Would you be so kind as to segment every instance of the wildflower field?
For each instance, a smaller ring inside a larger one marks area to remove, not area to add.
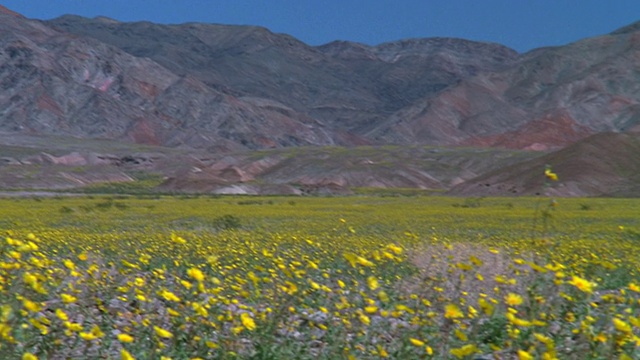
[[[562,199],[554,203],[545,198],[454,198],[433,196],[309,198],[287,197],[92,197],[0,199],[0,359],[535,359],[640,359],[640,216],[640,201],[629,199]]]

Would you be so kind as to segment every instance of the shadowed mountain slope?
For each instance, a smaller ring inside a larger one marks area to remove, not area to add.
[[[495,195],[499,196],[548,194],[562,196],[638,196],[640,192],[640,134],[599,133],[560,150],[529,160],[492,171],[452,188],[449,193],[455,195]],[[559,177],[559,181],[550,183],[550,187],[545,189],[544,184],[545,180],[544,171],[546,165],[550,165]]]

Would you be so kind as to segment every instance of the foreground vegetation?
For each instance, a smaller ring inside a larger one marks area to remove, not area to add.
[[[640,357],[640,279],[638,273],[640,262],[640,201],[617,199],[562,199],[558,203],[529,198],[365,197],[327,198],[245,197],[93,197],[0,200],[0,229],[6,233],[0,247],[0,358],[31,359],[102,358],[109,359],[207,359],[211,358],[298,359],[456,358],[461,359],[630,359]]]

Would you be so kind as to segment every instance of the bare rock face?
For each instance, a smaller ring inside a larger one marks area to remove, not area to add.
[[[3,14],[12,16],[17,17],[23,17],[22,15],[11,10],[1,5],[0,6],[0,13],[4,13]]]
[[[409,39],[372,46],[342,41],[311,47],[287,35],[276,34],[259,27],[194,24],[172,25],[109,22],[64,15],[45,24],[84,37],[91,37],[119,48],[134,56],[150,58],[176,74],[186,74],[223,93],[262,104],[270,109],[310,124],[319,123],[333,141],[341,144],[392,143],[497,146],[522,149],[556,149],[601,131],[626,131],[638,125],[638,83],[635,79],[640,38],[638,27],[631,25],[607,35],[581,41],[561,47],[538,49],[521,55],[501,45],[446,38]],[[245,140],[252,147],[289,146],[299,144],[266,138]],[[137,129],[132,136],[144,138],[148,131]],[[225,138],[237,141],[238,135],[224,132]],[[208,116],[220,118],[223,114],[215,113]],[[179,135],[175,142],[185,142]]]
[[[123,51],[89,37],[81,37],[58,31],[39,22],[0,12],[0,106],[4,109],[0,117],[0,131],[51,134],[113,139],[156,145],[205,147],[217,145],[227,149],[333,144],[332,140],[321,124],[292,110],[287,113],[280,110],[285,107],[272,101],[266,105],[247,101],[218,91],[187,75],[177,75],[148,58],[135,57]]]
[[[75,16],[66,16],[47,22],[50,26],[82,36],[89,36],[119,48],[134,56],[150,58],[175,73],[186,74],[203,81],[207,86],[237,97],[270,100],[284,114],[296,114],[326,124],[329,131],[350,134],[335,140],[352,138],[357,140],[394,112],[426,96],[431,96],[469,76],[485,71],[499,69],[517,59],[517,52],[500,45],[474,42],[460,39],[416,39],[383,44],[373,47],[355,43],[337,42],[317,47],[311,47],[287,35],[275,34],[261,27],[200,24],[161,25],[144,22],[134,23],[105,23]]]

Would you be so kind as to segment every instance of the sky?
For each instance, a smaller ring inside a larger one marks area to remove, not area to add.
[[[0,0],[1,4],[30,18],[49,19],[65,14],[74,14],[88,17],[105,16],[122,21],[146,21],[171,24],[190,22],[263,26],[274,32],[289,34],[310,45],[319,45],[336,40],[347,40],[372,45],[408,38],[451,37],[504,44],[522,53],[537,47],[562,45],[584,38],[601,35],[640,20],[640,0],[264,0]]]

